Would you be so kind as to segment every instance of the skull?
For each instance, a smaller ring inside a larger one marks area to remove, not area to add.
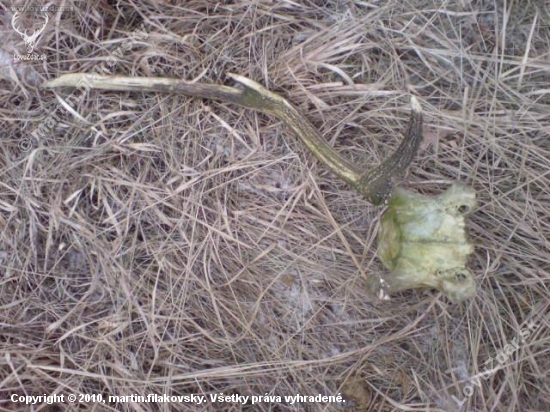
[[[473,251],[473,246],[468,240],[465,228],[465,217],[471,213],[476,204],[474,189],[457,184],[453,184],[450,188],[439,196],[431,197],[409,192],[397,187],[388,203],[388,208],[381,220],[378,238],[378,254],[383,264],[391,273],[380,278],[369,277],[367,285],[369,291],[383,299],[387,299],[389,294],[413,288],[425,287],[438,289],[453,302],[459,302],[475,296],[476,285],[473,275],[466,267],[468,257]]]

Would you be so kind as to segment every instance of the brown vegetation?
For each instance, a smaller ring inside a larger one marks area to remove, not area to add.
[[[399,411],[550,410],[549,308],[550,304],[550,157],[549,18],[545,1],[358,1],[226,1],[104,1],[75,3],[73,11],[53,12],[33,51],[45,61],[15,61],[13,54],[26,54],[24,42],[11,26],[12,11],[6,5],[1,14],[0,79],[0,410],[23,410],[9,396],[77,393],[125,396],[136,394],[343,395],[347,403],[271,404],[204,403],[201,410],[320,411]],[[228,83],[227,71],[246,76],[293,101],[340,153],[370,168],[397,147],[408,118],[410,93],[418,97],[425,113],[425,146],[402,185],[419,193],[436,194],[456,180],[475,188],[479,206],[469,218],[469,233],[477,248],[469,265],[477,279],[477,297],[454,306],[433,290],[402,292],[387,302],[369,302],[364,280],[383,271],[374,243],[381,209],[370,205],[324,168],[290,132],[272,118],[227,104],[172,95],[101,91],[41,90],[41,83],[65,73],[101,71],[109,74],[176,77],[213,83]],[[112,403],[80,403],[80,410],[199,410],[191,404]],[[43,22],[39,14],[21,14],[20,29]],[[33,410],[75,410],[66,401],[55,406],[35,405]]]

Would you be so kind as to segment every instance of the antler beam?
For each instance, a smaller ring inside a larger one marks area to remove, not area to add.
[[[346,182],[372,203],[378,205],[385,202],[391,195],[393,190],[393,179],[402,174],[412,161],[418,150],[422,137],[422,112],[420,104],[415,97],[411,97],[411,114],[409,124],[404,139],[396,151],[380,165],[365,173],[340,155],[323,139],[315,128],[295,107],[282,97],[266,89],[259,84],[243,76],[232,74],[228,75],[244,88],[238,88],[212,84],[196,83],[187,83],[179,79],[163,78],[146,78],[119,76],[103,76],[95,74],[76,73],[63,75],[43,85],[47,88],[86,86],[90,88],[119,91],[144,91],[167,92],[195,97],[213,99],[235,104],[274,116],[280,119],[297,135],[316,157],[334,173]]]

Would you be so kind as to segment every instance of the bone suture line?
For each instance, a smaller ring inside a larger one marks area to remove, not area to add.
[[[174,78],[154,78],[119,76],[107,76],[83,73],[74,73],[61,76],[44,84],[43,88],[74,87],[83,87],[115,91],[163,92],[216,100],[241,106],[274,116],[284,122],[303,142],[316,157],[335,174],[346,182],[369,201],[377,206],[386,202],[393,192],[393,179],[403,174],[414,158],[419,148],[422,137],[422,109],[417,99],[411,95],[411,114],[405,137],[395,152],[379,165],[369,171],[364,172],[339,154],[324,140],[312,124],[294,106],[281,96],[268,90],[259,84],[243,76],[232,74],[227,75],[242,86],[242,88],[213,84],[199,83],[190,83]]]

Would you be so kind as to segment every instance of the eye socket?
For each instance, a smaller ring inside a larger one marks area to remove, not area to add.
[[[455,274],[454,272],[454,279],[458,282],[462,283],[462,282],[466,281],[467,277],[467,275],[464,271],[459,269]],[[448,272],[453,270],[446,270],[438,269],[436,272],[436,276],[441,277],[439,278],[445,277],[446,274],[450,275],[452,274]]]
[[[470,207],[467,205],[460,205],[458,208],[458,212],[462,214],[465,214],[469,212],[470,211]]]
[[[466,274],[465,276],[464,272],[460,271],[461,272],[456,273],[455,277],[457,281],[462,282],[466,280]]]

